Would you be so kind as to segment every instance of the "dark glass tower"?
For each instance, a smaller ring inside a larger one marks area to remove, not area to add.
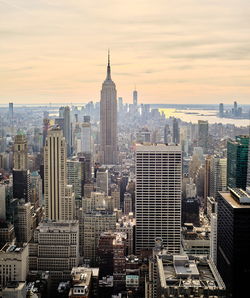
[[[245,192],[239,189],[234,189],[229,192],[223,192],[219,193],[218,202],[218,219],[217,242],[217,267],[226,286],[229,292],[227,297],[246,297],[245,293],[249,292],[250,268],[250,260],[249,256],[250,248],[250,196]]]
[[[246,189],[247,173],[248,156],[249,136],[243,135],[239,135],[241,136],[236,136],[235,142],[234,140],[229,140],[227,144],[227,186],[231,188],[234,187],[245,189]]]

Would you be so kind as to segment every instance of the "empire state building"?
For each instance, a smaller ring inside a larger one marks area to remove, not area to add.
[[[100,107],[100,126],[101,148],[101,163],[108,165],[116,164],[117,160],[117,93],[115,84],[111,78],[110,57],[108,53],[108,58],[107,75],[105,80],[102,85]]]

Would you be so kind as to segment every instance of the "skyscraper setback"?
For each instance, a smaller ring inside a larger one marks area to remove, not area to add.
[[[101,92],[100,111],[100,127],[101,147],[100,158],[102,163],[107,165],[116,164],[117,160],[117,95],[115,83],[112,81],[111,77],[110,56],[108,55],[107,77],[103,83]]]

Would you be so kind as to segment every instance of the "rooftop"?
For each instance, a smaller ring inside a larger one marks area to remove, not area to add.
[[[209,292],[209,295],[218,295],[218,291],[222,291],[222,294],[225,290],[225,286],[213,262],[204,258],[200,258],[191,256],[181,255],[173,255],[163,254],[157,256],[157,264],[159,275],[160,282],[161,286],[161,290],[165,293],[169,293],[173,294],[175,291],[191,295],[192,294],[199,289],[199,294],[203,294],[202,298],[203,297],[209,297],[204,294]]]
[[[79,223],[77,220],[71,220],[67,221],[44,221],[40,223],[36,230],[42,233],[55,232],[76,232],[78,231]]]
[[[172,151],[177,152],[181,152],[181,146],[177,144],[169,144],[171,145],[165,144],[147,143],[139,144],[138,142],[136,145],[136,152],[143,152],[147,151],[156,152],[170,152]]]
[[[233,188],[234,192],[228,192],[230,191],[224,192],[219,192],[222,197],[230,204],[232,208],[242,208],[246,209],[250,208],[250,195],[243,191],[247,196],[244,200],[244,197],[241,197],[240,192],[238,195],[235,188],[234,190]],[[239,196],[238,198],[236,197]]]

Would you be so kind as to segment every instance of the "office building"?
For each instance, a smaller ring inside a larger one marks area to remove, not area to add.
[[[221,277],[212,261],[205,258],[183,255],[173,254],[175,255],[169,254],[163,250],[158,250],[150,262],[149,269],[149,279],[146,285],[146,298],[153,297],[193,297],[208,298],[213,297],[222,298],[226,298],[226,289]]]
[[[90,153],[92,152],[91,147],[92,147],[91,140],[91,123],[88,121],[84,121],[81,125],[81,152],[86,153]],[[87,120],[86,117],[85,120]]]
[[[43,121],[43,146],[45,146],[45,144],[47,136],[48,131],[50,124],[50,120],[48,118],[44,118]]]
[[[247,178],[247,190],[249,194],[250,192],[250,136],[249,138],[248,153],[248,163]]]
[[[227,186],[231,188],[239,188],[246,189],[247,175],[248,153],[249,140],[249,136],[247,135],[239,135],[241,136],[236,136],[235,140],[228,140],[227,145]]]
[[[212,157],[211,155],[207,155],[205,159],[205,163],[204,178],[204,210],[206,213],[207,207],[207,199],[210,195],[210,191],[211,173],[211,161]]]
[[[210,235],[210,253],[209,255],[210,257],[213,261],[216,266],[217,264],[217,225],[218,227],[217,220],[217,213],[215,212],[216,213],[212,213],[210,219],[210,224],[211,228]]]
[[[164,143],[166,144],[171,143],[171,133],[170,128],[168,124],[165,124],[164,131]]]
[[[220,192],[218,200],[218,213],[217,218],[218,222],[217,233],[217,267],[228,290],[228,297],[244,297],[246,292],[248,291],[248,285],[250,278],[250,261],[249,257],[250,245],[250,195],[241,189],[236,188],[232,188],[227,192]]]
[[[27,141],[26,137],[22,134],[19,134],[15,136],[15,137],[13,149],[13,198],[24,199],[27,203],[30,199],[30,173],[28,169],[28,150]]]
[[[124,213],[125,215],[129,215],[129,213],[133,212],[132,203],[132,198],[131,194],[126,192],[124,195]]]
[[[110,60],[108,55],[107,77],[103,83],[101,92],[100,111],[100,126],[101,148],[101,163],[108,165],[116,164],[117,160],[117,95],[115,83],[111,80],[111,73]]]
[[[178,144],[180,143],[180,133],[178,120],[175,117],[173,120],[173,143]]]
[[[70,107],[68,106],[64,107],[61,107],[59,110],[59,117],[62,118],[63,118],[63,129],[61,126],[61,128],[63,131],[63,135],[65,138],[67,146],[67,156],[70,156],[72,152],[72,127],[70,111]]]
[[[74,194],[72,189],[72,185],[67,185],[67,176],[66,153],[66,142],[61,129],[54,127],[49,130],[44,149],[44,189],[45,211],[45,218],[53,220],[69,220],[73,219],[74,213]]]
[[[104,168],[99,168],[96,174],[96,190],[100,192],[104,192],[107,196],[108,194],[108,169]]]
[[[136,144],[136,196],[135,200],[136,206],[136,255],[142,250],[154,248],[155,237],[161,237],[164,243],[168,248],[169,252],[180,253],[181,219],[181,201],[182,179],[182,153],[179,145],[172,145],[170,146],[163,144],[144,145]]]
[[[223,117],[224,115],[224,107],[223,103],[220,103],[219,106],[219,117]]]
[[[30,202],[26,202],[22,200],[18,202],[16,207],[15,210],[14,222],[15,232],[16,238],[18,242],[26,242],[28,243],[31,239],[33,235],[33,220],[34,206],[32,206]]]
[[[113,203],[114,209],[120,209],[120,187],[116,184],[112,184],[110,187],[112,201]]]
[[[205,154],[207,153],[208,149],[208,121],[200,120],[198,120],[198,145],[203,148]]]
[[[6,200],[7,192],[6,188],[7,188],[5,184],[0,183],[0,221],[4,222],[6,218]]]
[[[13,120],[13,104],[11,101],[9,104],[9,119],[11,122],[12,124]]]
[[[16,170],[27,170],[28,166],[28,151],[27,140],[24,134],[19,134],[15,136],[13,152],[13,169]]]
[[[75,192],[75,197],[76,199],[80,199],[83,195],[84,179],[84,161],[80,161],[78,158],[74,158],[70,160],[67,160],[67,181],[69,185],[72,185],[73,189],[74,194]]]
[[[116,225],[116,217],[115,213],[106,211],[91,211],[93,212],[86,213],[84,216],[84,259],[88,259],[90,263],[94,263],[95,265],[97,254],[97,250],[99,239],[100,236],[102,232],[109,231],[115,231]]]
[[[29,264],[30,270],[49,271],[53,280],[59,280],[57,281],[68,280],[70,277],[71,268],[78,266],[79,262],[79,222],[74,220],[68,221],[65,220],[56,222],[48,221],[41,222],[34,232],[34,240],[30,244]]]
[[[227,187],[227,159],[225,158],[221,158],[216,156],[212,156],[211,158],[210,173],[210,187],[209,196],[211,196],[215,198],[217,198],[219,190],[220,191],[226,191]]]
[[[28,245],[26,244],[20,246],[18,245],[14,245],[10,243],[7,243],[1,248],[0,253],[0,283],[2,287],[6,286],[10,281],[16,281],[25,282],[29,270],[28,265],[28,255],[29,257]]]

